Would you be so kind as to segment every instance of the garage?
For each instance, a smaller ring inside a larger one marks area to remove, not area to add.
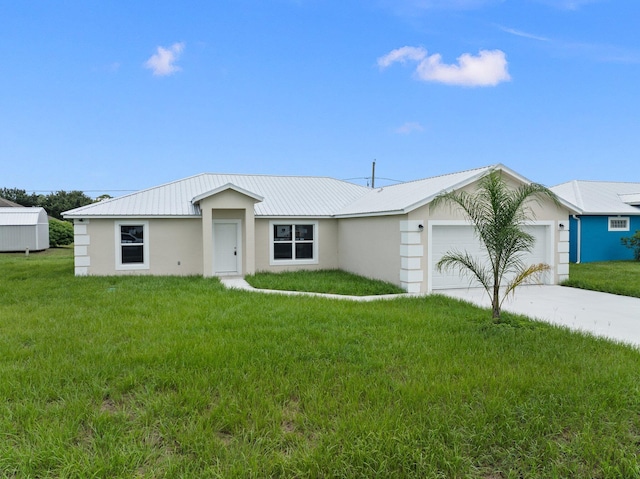
[[[488,262],[486,249],[476,236],[472,225],[464,224],[435,224],[431,226],[430,239],[430,256],[428,264],[431,269],[430,280],[432,290],[477,287],[481,286],[478,282],[466,275],[462,275],[456,270],[439,272],[435,265],[447,252],[468,252],[478,258],[483,258]],[[550,225],[540,225],[525,226],[524,230],[533,235],[536,240],[532,251],[525,256],[525,264],[546,263],[553,267],[552,231]],[[552,284],[552,273],[548,272],[541,279],[541,284]]]

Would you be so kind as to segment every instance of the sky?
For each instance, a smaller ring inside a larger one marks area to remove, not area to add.
[[[81,190],[94,197],[105,193],[115,196],[203,173],[220,173],[327,176],[369,185],[375,160],[376,187],[501,163],[532,181],[551,186],[571,180],[640,181],[640,37],[637,26],[640,10],[639,0],[218,0],[212,1],[0,0],[0,187],[42,192]]]

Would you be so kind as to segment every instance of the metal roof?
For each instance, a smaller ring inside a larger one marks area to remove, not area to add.
[[[255,198],[264,200],[255,204],[255,216],[289,216],[320,217],[331,216],[338,210],[371,190],[366,187],[326,177],[305,177],[283,176],[216,174],[201,174],[121,197],[106,200],[71,210],[64,213],[67,218],[137,216],[141,217],[164,216],[200,216],[197,200],[208,194],[231,187],[237,191],[245,191]]]
[[[439,193],[461,187],[472,182],[498,166],[496,165],[450,174],[428,178],[370,190],[364,195],[337,212],[336,216],[362,216],[380,214],[405,213],[430,202]]]
[[[64,216],[68,218],[97,217],[188,217],[201,215],[197,202],[208,196],[230,189],[247,195],[257,200],[253,208],[257,217],[349,217],[406,213],[428,203],[438,194],[466,186],[494,170],[501,170],[525,184],[530,181],[501,164],[488,166],[374,189],[326,177],[310,177],[216,174],[201,174],[121,197],[106,200],[65,212]],[[576,211],[573,204],[564,205],[572,211]]]
[[[587,181],[573,180],[551,188],[557,195],[579,207],[584,215],[600,215],[604,214],[627,215],[640,215],[640,208],[633,206],[640,198],[640,183],[622,182]]]
[[[40,207],[0,207],[0,226],[31,226],[48,222],[46,211]]]

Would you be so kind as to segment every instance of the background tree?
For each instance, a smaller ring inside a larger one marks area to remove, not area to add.
[[[48,214],[48,215],[58,219],[62,219],[62,212],[82,206],[93,203],[93,199],[89,197],[82,192],[76,190],[68,192],[61,190],[46,196],[43,203],[40,206],[44,207]]]
[[[492,305],[492,316],[496,322],[500,322],[501,307],[504,300],[518,286],[537,278],[551,267],[543,263],[531,265],[524,264],[524,255],[531,251],[535,243],[535,237],[524,231],[523,226],[535,216],[530,203],[537,202],[544,197],[550,198],[558,205],[558,200],[555,194],[542,185],[533,183],[513,188],[508,186],[500,171],[493,171],[479,181],[477,192],[454,191],[438,195],[431,204],[434,209],[444,202],[461,210],[474,226],[476,234],[486,248],[488,255],[488,261],[472,256],[467,252],[452,251],[444,255],[436,265],[439,271],[457,269],[460,273],[476,278],[489,295]],[[501,295],[501,288],[505,284]]]
[[[625,237],[621,238],[621,244],[633,250],[635,260],[640,262],[640,230],[637,230],[632,237]]]
[[[49,242],[51,247],[63,246],[72,244],[74,240],[74,231],[73,226],[70,222],[58,220],[54,218],[49,218]]]
[[[35,193],[29,194],[24,190],[16,188],[0,188],[0,196],[6,199],[27,207],[39,206],[44,208],[49,216],[62,220],[62,212],[82,206],[93,203],[93,199],[82,192],[76,190],[68,192],[62,190],[45,195],[36,195]]]
[[[33,192],[30,196],[25,190],[16,188],[0,188],[0,197],[4,198],[8,200],[26,207],[40,206],[40,202],[44,199],[39,195],[34,194]]]

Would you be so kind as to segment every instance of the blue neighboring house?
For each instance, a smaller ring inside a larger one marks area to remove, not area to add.
[[[640,183],[589,181],[578,181],[574,180],[550,188],[562,199],[578,207],[583,213],[570,216],[569,222],[570,262],[588,262],[633,259],[633,251],[621,244],[620,238],[633,236],[636,231],[640,230]]]

